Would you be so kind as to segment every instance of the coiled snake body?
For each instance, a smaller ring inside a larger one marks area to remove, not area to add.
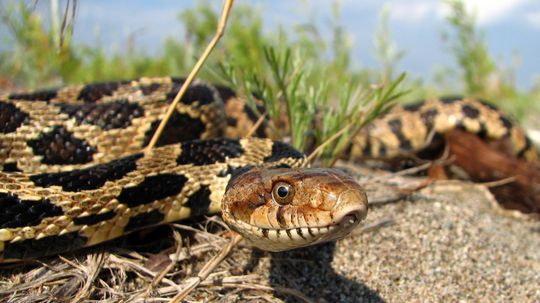
[[[363,189],[348,176],[335,170],[297,168],[306,166],[305,156],[284,143],[262,138],[242,138],[253,125],[256,117],[234,93],[227,88],[196,82],[187,90],[153,152],[142,154],[141,149],[148,143],[165,111],[184,80],[164,77],[66,87],[61,89],[7,95],[0,98],[0,161],[3,170],[0,174],[0,261],[20,260],[59,253],[99,243],[145,227],[221,211],[228,225],[258,247],[274,251],[303,246],[344,236],[366,216],[367,201]],[[458,127],[489,137],[512,139],[515,155],[534,161],[536,153],[522,131],[497,110],[474,99],[455,99],[426,102],[392,112],[357,135],[349,150],[349,158],[388,157],[421,149],[436,134]]]

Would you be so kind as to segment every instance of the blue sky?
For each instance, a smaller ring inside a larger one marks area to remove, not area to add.
[[[430,79],[437,68],[443,66],[453,66],[453,60],[441,38],[441,32],[447,28],[444,20],[447,10],[440,0],[396,0],[392,1],[372,0],[341,0],[341,22],[350,35],[353,47],[354,64],[361,66],[377,67],[373,41],[381,10],[387,4],[390,8],[390,30],[397,47],[406,52],[398,68],[408,72],[414,76],[421,76]],[[112,1],[94,0],[79,2],[74,36],[76,41],[90,44],[99,40],[102,45],[116,51],[123,51],[129,35],[136,34],[135,45],[151,53],[158,52],[162,41],[168,36],[176,36],[180,38],[185,31],[177,18],[179,12],[195,5],[197,1],[185,0],[151,0],[142,1],[118,0]],[[516,54],[520,57],[517,79],[520,88],[527,89],[540,81],[540,0],[466,0],[468,8],[477,13],[479,24],[485,34],[490,49],[495,58],[504,65],[509,66]],[[257,6],[262,13],[267,31],[271,31],[279,23],[286,25],[305,23],[312,19],[321,24],[329,21],[332,10],[332,0],[291,1],[237,0],[237,4],[249,2]],[[47,12],[48,1],[41,1],[39,10]],[[221,1],[214,1],[219,8]]]

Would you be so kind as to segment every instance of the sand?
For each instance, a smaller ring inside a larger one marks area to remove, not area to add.
[[[336,243],[288,253],[272,254],[270,260],[261,264],[261,274],[268,276],[273,283],[298,289],[317,302],[417,302],[456,302],[540,302],[540,224],[536,221],[513,217],[494,208],[487,191],[476,186],[454,182],[445,182],[431,187],[413,195],[409,200],[389,204],[372,209],[366,222],[368,225],[391,220],[392,224],[369,231],[360,232]],[[303,259],[308,261],[298,262],[290,260]]]

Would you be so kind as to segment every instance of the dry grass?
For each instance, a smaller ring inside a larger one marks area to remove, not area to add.
[[[158,228],[151,232],[135,234],[94,248],[87,248],[73,254],[50,258],[28,263],[5,264],[1,269],[0,295],[1,301],[12,302],[168,302],[193,282],[201,268],[228,243],[230,232],[222,227],[220,219],[213,217],[205,221],[200,229],[189,226],[175,224]],[[301,301],[311,301],[296,290],[266,285],[258,275],[250,274],[251,262],[251,249],[240,246],[225,261],[220,263],[213,273],[185,298],[185,302],[202,301],[229,302],[233,301],[252,302],[275,302],[274,292],[291,295]]]

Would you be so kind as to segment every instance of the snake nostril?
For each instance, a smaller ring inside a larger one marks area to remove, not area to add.
[[[344,216],[342,220],[340,221],[340,225],[345,228],[350,227],[356,225],[359,221],[358,212],[356,211],[352,211],[352,212]]]

